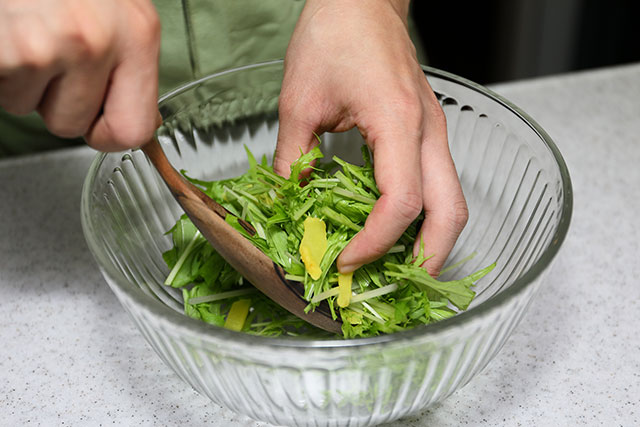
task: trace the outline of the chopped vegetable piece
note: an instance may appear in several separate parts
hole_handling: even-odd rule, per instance
[[[251,303],[251,300],[247,299],[241,299],[236,301],[232,304],[226,319],[224,326],[225,328],[237,331],[239,331],[243,329],[246,319],[248,315]]]
[[[311,299],[311,304],[316,304],[328,298],[333,296],[337,296],[339,293],[339,287],[337,286],[317,294]]]
[[[351,297],[351,303],[354,303],[367,300],[368,299],[375,298],[395,291],[399,288],[397,284],[391,284],[383,287],[368,291],[355,295]]]
[[[404,330],[450,318],[468,307],[475,295],[473,288],[477,281],[490,272],[493,265],[454,280],[443,282],[431,277],[421,265],[433,254],[424,255],[424,245],[420,244],[417,257],[412,251],[424,214],[418,217],[383,257],[358,269],[349,277],[339,274],[335,260],[349,242],[362,228],[380,194],[376,186],[373,165],[367,149],[363,145],[364,166],[356,166],[337,158],[327,163],[319,161],[324,156],[317,146],[292,164],[291,175],[288,180],[276,174],[263,156],[259,163],[247,150],[249,170],[238,177],[210,182],[186,177],[232,213],[225,220],[283,269],[287,279],[299,282],[304,288],[304,298],[308,303],[306,310],[315,310],[319,304],[326,304],[334,317],[342,320],[342,334],[345,338],[374,336]],[[185,315],[219,327],[225,326],[252,334],[266,336],[281,335],[323,337],[330,336],[288,312],[251,286],[211,247],[184,214],[170,231],[174,247],[163,254],[163,258],[170,270],[166,284],[182,290]],[[254,236],[248,234],[238,221],[238,216],[251,223],[257,232]],[[464,258],[448,268],[457,268],[470,258]]]
[[[339,292],[337,302],[339,307],[343,308],[349,306],[351,298],[352,291],[351,289],[353,276],[353,272],[343,274],[339,272],[338,278],[338,282]]]
[[[211,302],[245,295],[257,292],[255,288],[251,287],[247,287],[247,288],[236,290],[218,293],[210,295],[195,297],[189,299],[188,302],[190,304],[197,304]]]
[[[306,270],[314,280],[318,280],[322,274],[322,270],[320,264],[327,248],[326,224],[321,219],[312,217],[307,217],[304,222],[304,234],[299,249],[302,261],[304,263]]]

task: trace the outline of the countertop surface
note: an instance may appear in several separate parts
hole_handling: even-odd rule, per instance
[[[386,427],[477,425],[533,426],[580,425],[640,425],[640,192],[640,64],[496,85],[492,88],[528,112],[554,139],[567,162],[574,185],[574,211],[570,233],[550,273],[522,321],[496,358],[470,383],[437,406]],[[209,402],[186,385],[156,356],[125,313],[103,279],[85,243],[80,224],[79,209],[81,185],[95,152],[85,147],[0,160],[0,378],[0,425],[172,425],[267,426]]]

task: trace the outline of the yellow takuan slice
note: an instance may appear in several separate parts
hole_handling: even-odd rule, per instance
[[[225,328],[233,330],[238,331],[242,330],[250,309],[251,301],[248,299],[241,299],[234,302],[231,306],[224,325]]]
[[[349,306],[352,294],[352,284],[353,272],[344,274],[339,273],[338,278],[338,296],[337,300],[338,306],[343,308]]]
[[[319,279],[322,273],[320,264],[327,248],[326,225],[321,219],[312,217],[307,217],[304,222],[304,234],[300,246],[299,251],[306,270],[311,277],[315,280]]]

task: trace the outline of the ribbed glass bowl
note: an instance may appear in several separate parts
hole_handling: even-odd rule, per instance
[[[82,194],[82,217],[85,236],[105,279],[153,349],[184,381],[213,401],[255,419],[281,425],[328,426],[362,426],[391,421],[423,409],[443,399],[470,381],[493,358],[517,325],[567,234],[572,207],[572,194],[569,176],[561,155],[549,136],[521,110],[489,91],[467,80],[427,67],[425,72],[446,113],[450,146],[469,206],[470,220],[447,261],[450,265],[474,253],[478,255],[443,278],[460,277],[496,261],[497,267],[477,285],[477,297],[467,311],[442,322],[391,335],[351,340],[322,340],[256,337],[216,327],[184,316],[181,293],[162,284],[168,272],[160,254],[172,246],[167,233],[182,211],[140,150],[98,155],[88,173]],[[282,78],[282,62],[271,62],[223,72],[195,81],[163,97],[159,103],[164,122],[158,136],[171,162],[196,178],[215,179],[236,176],[247,169],[245,144],[258,158],[265,154],[271,161],[277,134],[277,101]],[[327,156],[334,154],[353,161],[360,157],[361,138],[355,131],[343,134],[325,135],[323,149]]]

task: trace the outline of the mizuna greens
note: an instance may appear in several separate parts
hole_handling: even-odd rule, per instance
[[[291,177],[286,179],[274,173],[264,157],[259,164],[248,150],[249,171],[235,178],[211,182],[188,178],[236,216],[252,223],[257,233],[251,237],[238,223],[237,218],[229,215],[227,221],[285,270],[288,279],[304,283],[305,297],[309,303],[307,310],[313,310],[321,301],[326,300],[334,316],[343,320],[343,335],[347,338],[371,336],[399,331],[448,318],[467,308],[476,293],[470,288],[493,268],[495,264],[459,280],[444,282],[434,279],[421,266],[427,258],[421,250],[417,257],[413,255],[413,245],[421,217],[414,221],[391,250],[382,258],[355,271],[353,275],[339,275],[335,263],[336,257],[361,228],[380,194],[375,182],[372,163],[367,150],[363,147],[364,166],[356,166],[335,157],[330,162],[322,163],[323,153],[317,147],[299,158],[291,167]],[[170,231],[175,246],[162,255],[171,270],[166,280],[166,285],[182,289],[186,314],[209,323],[260,335],[326,335],[272,302],[248,283],[212,248],[187,217],[183,215]],[[302,177],[301,172],[311,168],[309,177]]]

